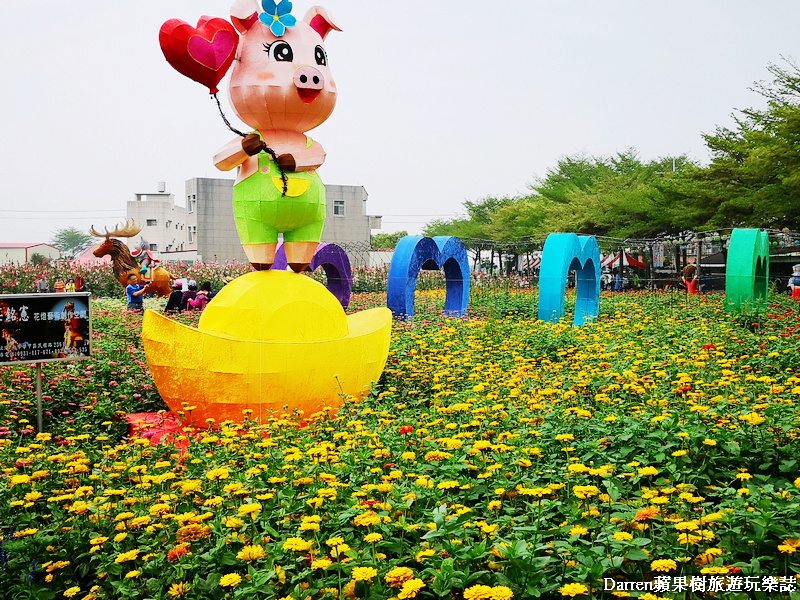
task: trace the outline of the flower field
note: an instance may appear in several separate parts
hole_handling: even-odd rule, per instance
[[[418,292],[415,320],[395,324],[387,369],[371,395],[360,402],[349,398],[335,416],[282,414],[265,423],[193,423],[176,444],[150,445],[149,439],[128,436],[123,414],[163,409],[147,369],[139,336],[141,316],[124,312],[120,301],[96,301],[93,315],[95,358],[45,366],[45,433],[37,433],[32,366],[0,368],[0,596],[12,598],[265,598],[328,598],[503,600],[512,598],[697,597],[688,593],[603,592],[603,579],[650,581],[662,576],[773,576],[787,592],[723,592],[723,598],[789,597],[800,567],[800,440],[800,318],[797,305],[779,296],[764,310],[731,317],[722,310],[719,296],[697,297],[658,293],[603,295],[600,320],[581,328],[536,321],[536,292],[480,289],[473,293],[469,319],[444,319],[442,291]],[[385,295],[355,294],[350,310],[385,304]]]

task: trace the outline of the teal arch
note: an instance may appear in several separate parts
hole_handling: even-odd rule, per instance
[[[579,236],[573,233],[549,234],[545,242],[540,270],[539,293],[539,320],[557,322],[563,317],[567,279],[570,270],[575,270],[577,277],[577,297],[573,324],[579,326],[596,319],[599,313],[600,293],[600,256],[598,243],[594,236]]]
[[[744,305],[750,303],[761,303],[767,299],[769,267],[769,238],[767,233],[757,229],[734,229],[731,236],[726,265],[726,310],[738,310]]]

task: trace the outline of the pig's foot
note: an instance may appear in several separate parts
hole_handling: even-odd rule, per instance
[[[310,263],[289,263],[289,267],[296,273],[300,273],[304,271],[310,267]]]
[[[284,245],[288,264],[294,272],[299,273],[309,267],[312,261],[318,246],[318,242],[286,242]]]
[[[249,261],[255,270],[268,270],[275,261],[277,243],[267,243],[265,244],[243,244],[243,248]]]

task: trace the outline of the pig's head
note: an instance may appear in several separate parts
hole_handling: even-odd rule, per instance
[[[291,9],[291,3],[285,0],[275,7],[273,0],[263,0],[264,13],[258,12],[255,0],[237,0],[231,11],[232,23],[242,35],[230,82],[230,98],[233,108],[244,123],[257,130],[289,130],[303,133],[316,127],[326,120],[333,110],[336,100],[336,87],[330,72],[324,41],[331,29],[341,30],[323,8],[315,6],[309,9],[302,21],[296,21],[286,11]]]

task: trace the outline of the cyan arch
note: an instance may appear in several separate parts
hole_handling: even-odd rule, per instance
[[[397,318],[409,318],[414,316],[414,296],[416,289],[416,282],[420,269],[444,268],[446,283],[445,313],[460,316],[466,315],[469,301],[470,272],[466,249],[463,244],[457,237],[441,236],[430,238],[419,236],[406,236],[398,242],[390,266],[388,282],[387,304]]]
[[[746,303],[765,301],[767,296],[769,268],[769,238],[767,233],[756,229],[734,229],[731,235],[726,267],[726,310],[736,310]]]
[[[599,312],[600,290],[600,256],[598,244],[594,236],[579,236],[573,233],[549,234],[545,242],[540,269],[539,294],[539,320],[557,322],[563,317],[567,279],[570,270],[575,270],[577,277],[577,296],[573,324],[578,326],[597,318]]]

